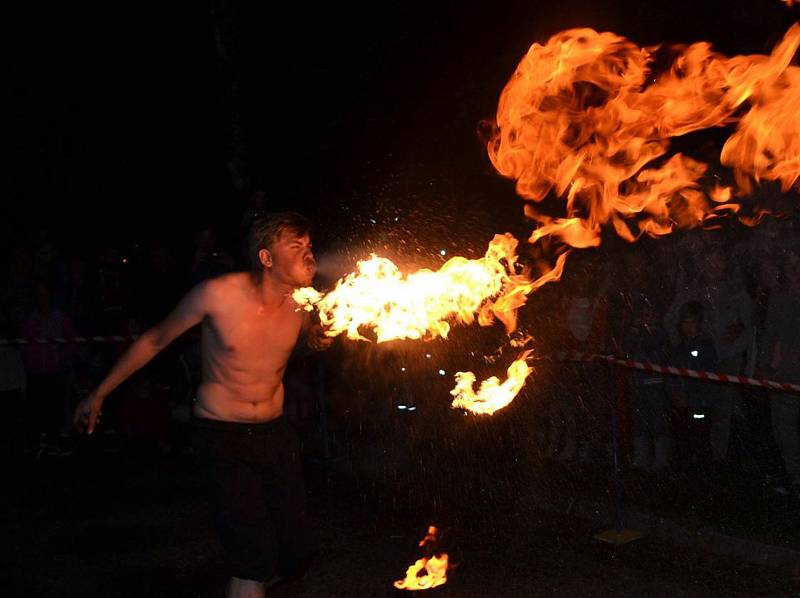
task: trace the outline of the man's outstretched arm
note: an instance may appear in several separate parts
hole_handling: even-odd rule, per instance
[[[141,335],[119,358],[106,376],[94,391],[79,403],[74,413],[73,423],[79,431],[87,430],[90,435],[94,430],[105,398],[124,381],[147,363],[176,338],[184,332],[202,321],[207,312],[208,298],[212,282],[204,282],[193,288],[164,320]]]

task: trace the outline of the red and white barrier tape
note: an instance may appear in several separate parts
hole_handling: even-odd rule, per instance
[[[609,355],[574,352],[569,353],[559,353],[556,360],[571,361],[583,361],[587,362],[600,361],[631,369],[685,377],[702,380],[739,384],[789,392],[800,393],[800,384],[785,383],[742,376],[703,371],[631,360],[622,359]],[[549,359],[545,357],[539,359]]]
[[[76,344],[99,343],[119,343],[130,342],[137,339],[137,336],[108,335],[110,336],[96,336],[84,337],[80,336],[72,337],[32,338],[0,339],[0,346],[25,346],[36,345],[59,344]]]
[[[533,358],[540,360],[571,361],[580,361],[589,362],[600,361],[631,369],[685,377],[702,380],[739,384],[789,392],[800,393],[800,384],[786,383],[735,375],[703,371],[631,360],[621,359],[610,355],[576,352],[561,352],[555,358],[548,356]],[[33,338],[0,339],[0,346],[23,346],[53,344],[121,343],[135,341],[139,336],[125,335],[109,335],[109,336]]]

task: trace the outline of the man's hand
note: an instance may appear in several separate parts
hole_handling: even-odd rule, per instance
[[[101,410],[103,399],[95,393],[92,393],[81,401],[76,408],[73,417],[73,424],[79,432],[87,431],[89,435],[92,434],[96,426],[100,422],[102,414]]]
[[[328,349],[332,344],[335,339],[325,334],[325,330],[321,324],[316,323],[312,324],[308,332],[307,343],[310,349],[314,351],[322,351]]]

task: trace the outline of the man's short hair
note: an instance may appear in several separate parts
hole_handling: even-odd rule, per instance
[[[252,268],[257,271],[263,268],[259,258],[259,250],[264,249],[271,250],[272,246],[285,231],[299,237],[310,233],[310,222],[302,215],[292,212],[266,213],[259,217],[252,223],[249,233],[249,252]]]

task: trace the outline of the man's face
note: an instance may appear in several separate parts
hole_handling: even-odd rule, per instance
[[[293,286],[310,286],[316,270],[316,264],[309,235],[298,236],[290,231],[283,231],[271,247],[271,254],[272,264],[270,270],[280,281]]]

